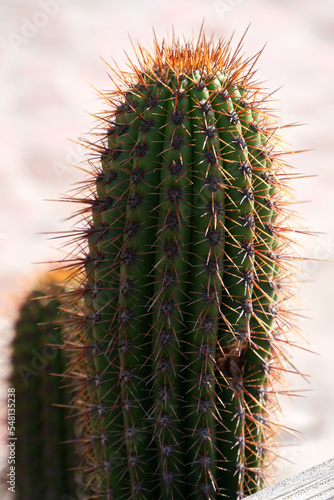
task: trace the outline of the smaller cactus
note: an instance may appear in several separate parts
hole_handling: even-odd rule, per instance
[[[61,383],[59,377],[52,375],[63,373],[65,366],[64,352],[56,347],[61,341],[61,330],[55,325],[59,312],[61,301],[57,293],[56,283],[48,278],[41,281],[25,299],[20,308],[18,318],[15,324],[15,335],[12,348],[12,361],[13,369],[9,386],[15,388],[16,400],[16,435],[17,439],[16,454],[16,500],[64,500],[70,498],[74,500],[76,487],[75,472],[75,453],[73,441],[74,435],[72,422],[66,415],[65,406],[69,404],[68,389],[59,387]]]

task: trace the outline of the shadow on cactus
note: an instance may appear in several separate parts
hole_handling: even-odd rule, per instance
[[[66,265],[81,266],[76,276],[80,285],[68,294],[67,310],[73,310],[67,344],[72,360],[67,374],[76,392],[72,411],[78,416],[84,475],[94,499],[172,499],[223,498],[239,500],[263,487],[273,457],[271,441],[279,427],[275,415],[281,375],[290,361],[285,351],[294,328],[286,303],[291,294],[295,259],[290,250],[292,226],[290,179],[294,177],[284,159],[288,152],[278,134],[281,126],[270,107],[270,97],[254,79],[254,66],[260,54],[246,60],[241,54],[242,41],[233,53],[229,41],[207,41],[202,31],[197,41],[181,42],[174,37],[159,44],[156,38],[151,52],[137,46],[138,63],[129,62],[130,72],[112,71],[115,90],[101,95],[107,109],[101,114],[102,138],[96,142],[87,142],[92,154],[88,180],[69,201],[85,203],[79,215],[84,225],[69,238],[75,247]]]
[[[78,459],[75,455],[74,438],[74,426],[65,408],[70,402],[70,394],[66,388],[60,388],[60,378],[54,375],[63,373],[66,367],[66,354],[58,349],[58,344],[62,342],[62,335],[57,321],[61,304],[61,295],[56,284],[56,279],[44,276],[25,298],[20,307],[18,317],[15,324],[15,334],[12,347],[12,373],[8,386],[15,389],[15,435],[17,439],[15,449],[15,499],[20,500],[35,500],[39,499],[56,500],[75,500],[77,484],[75,469],[78,464]]]

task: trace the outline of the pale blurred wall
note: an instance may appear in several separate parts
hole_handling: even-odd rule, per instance
[[[286,137],[296,150],[308,149],[312,151],[291,158],[291,162],[300,172],[317,177],[300,181],[297,187],[298,199],[310,202],[298,206],[307,226],[322,234],[306,240],[304,255],[326,261],[301,263],[304,274],[301,298],[307,310],[301,312],[312,320],[300,319],[299,324],[316,355],[301,351],[295,353],[294,361],[300,370],[310,375],[310,385],[294,379],[294,388],[312,389],[292,402],[283,400],[284,424],[302,431],[304,441],[297,441],[287,435],[282,443],[282,454],[295,463],[281,463],[278,468],[277,479],[302,470],[332,456],[334,447],[334,394],[332,382],[334,378],[334,336],[333,319],[334,189],[332,122],[334,95],[334,2],[330,0],[271,0],[171,0],[167,1],[145,0],[104,1],[100,0],[0,0],[0,71],[1,77],[0,112],[0,245],[1,257],[0,278],[3,319],[3,333],[1,337],[2,377],[6,371],[6,345],[10,336],[10,319],[13,308],[10,297],[16,293],[24,280],[28,281],[37,267],[31,263],[60,258],[59,252],[53,250],[60,244],[36,233],[60,231],[70,227],[59,222],[74,210],[66,204],[44,201],[58,198],[66,193],[73,183],[83,176],[68,165],[84,160],[85,150],[67,139],[76,140],[94,126],[94,119],[88,114],[100,111],[102,107],[89,83],[101,90],[109,89],[108,69],[99,56],[111,63],[113,58],[124,68],[124,50],[131,56],[133,51],[128,35],[144,44],[152,42],[152,26],[159,37],[164,36],[173,24],[177,34],[189,36],[197,34],[204,17],[206,34],[228,37],[235,31],[235,44],[250,23],[245,42],[245,54],[252,55],[267,44],[259,62],[258,79],[267,81],[268,89],[277,90],[278,106],[287,122],[300,122],[308,125],[286,130]]]

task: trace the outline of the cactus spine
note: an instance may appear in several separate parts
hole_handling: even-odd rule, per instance
[[[79,232],[80,249],[85,248],[80,273],[81,285],[69,295],[69,307],[74,311],[68,343],[74,357],[69,373],[77,392],[73,409],[80,417],[83,468],[94,499],[180,499],[215,498],[241,499],[263,487],[270,443],[277,427],[273,414],[277,406],[274,385],[284,367],[285,356],[281,346],[290,328],[287,313],[282,307],[291,273],[289,240],[285,235],[290,229],[286,183],[289,175],[283,161],[277,121],[268,110],[268,96],[254,80],[254,58],[245,61],[240,54],[241,44],[233,54],[228,42],[221,41],[215,46],[201,34],[197,42],[181,43],[174,37],[171,43],[155,44],[152,53],[139,46],[139,65],[131,64],[131,73],[117,73],[117,90],[103,96],[109,109],[101,118],[106,139],[90,146],[102,160],[93,170],[87,185],[91,195],[71,199],[82,201],[91,208],[90,217],[86,208],[82,210],[87,226]]]
[[[48,278],[40,281],[36,287],[25,299],[21,305],[15,327],[12,360],[13,370],[9,386],[15,388],[16,402],[16,435],[17,439],[16,454],[16,500],[23,500],[59,500],[74,499],[76,487],[75,472],[68,469],[77,467],[78,460],[75,456],[73,424],[63,406],[68,406],[70,402],[68,389],[59,388],[60,379],[53,374],[62,374],[66,367],[65,353],[60,351],[56,346],[62,341],[59,326],[54,326],[59,314],[60,300],[55,282]]]

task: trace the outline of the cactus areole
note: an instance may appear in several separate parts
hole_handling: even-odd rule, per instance
[[[74,388],[73,412],[78,418],[86,483],[92,499],[240,499],[263,487],[270,456],[270,442],[278,425],[273,414],[277,406],[275,384],[284,370],[284,346],[291,326],[285,304],[291,271],[289,198],[289,169],[282,159],[285,154],[277,131],[280,127],[269,107],[269,97],[254,79],[254,65],[259,55],[246,60],[240,55],[241,43],[233,53],[228,41],[207,41],[202,31],[197,41],[181,42],[177,39],[156,43],[150,52],[138,45],[138,62],[127,72],[115,71],[112,79],[117,90],[102,94],[107,109],[100,117],[104,137],[88,146],[93,150],[90,177],[83,187],[91,194],[70,198],[86,204],[79,214],[86,224],[73,239],[79,242],[81,268],[77,273],[78,287],[68,295],[68,309],[73,309],[68,345],[72,357],[68,375]]]

